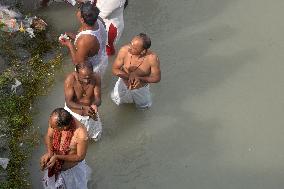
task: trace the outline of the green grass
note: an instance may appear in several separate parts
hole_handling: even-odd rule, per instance
[[[0,55],[5,58],[9,67],[0,74],[0,118],[4,123],[1,128],[8,139],[8,148],[10,161],[6,170],[7,178],[4,182],[0,183],[0,188],[11,189],[20,189],[31,188],[30,183],[28,180],[28,172],[26,168],[27,161],[34,147],[38,142],[38,136],[37,131],[34,126],[32,120],[33,113],[31,108],[38,96],[45,95],[47,94],[54,81],[54,75],[56,71],[61,68],[62,62],[62,57],[59,50],[57,42],[46,38],[46,32],[36,33],[36,38],[30,39],[27,34],[23,33],[10,34],[2,32],[0,32]],[[22,83],[22,87],[24,92],[19,95],[11,93],[9,87],[16,77]],[[30,58],[28,60],[22,61],[17,52],[18,47],[25,49],[30,54]],[[56,52],[54,57],[49,61],[45,62],[43,59],[43,54],[52,50]],[[57,40],[57,37],[52,38]]]

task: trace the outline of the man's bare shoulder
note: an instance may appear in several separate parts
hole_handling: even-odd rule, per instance
[[[88,139],[88,135],[86,127],[81,123],[80,122],[76,120],[77,128],[75,132],[76,132],[77,138],[84,139],[88,140],[86,139]]]
[[[68,74],[65,79],[65,83],[72,83],[75,79],[75,72],[72,72]]]
[[[84,34],[80,36],[77,41],[79,43],[89,43],[98,42],[97,38],[93,35]]]
[[[121,47],[119,51],[119,54],[123,55],[127,55],[129,47],[128,45],[125,45]]]
[[[148,55],[148,61],[152,64],[157,65],[158,63],[158,66],[160,62],[159,59],[158,55],[154,52],[152,51],[150,51]]]

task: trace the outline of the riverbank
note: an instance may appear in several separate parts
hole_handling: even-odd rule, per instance
[[[34,37],[31,37],[25,29],[15,32],[0,31],[0,108],[0,114],[1,126],[0,130],[1,136],[0,141],[0,157],[10,159],[6,169],[0,167],[0,188],[31,188],[30,183],[27,178],[28,174],[26,167],[27,160],[31,157],[31,153],[34,147],[38,142],[39,137],[32,121],[32,116],[37,112],[34,112],[33,105],[38,96],[46,95],[54,80],[54,73],[59,70],[62,64],[62,58],[57,41],[58,36],[52,33],[49,26],[43,30],[34,30]],[[17,7],[21,7],[21,4],[16,4]]]

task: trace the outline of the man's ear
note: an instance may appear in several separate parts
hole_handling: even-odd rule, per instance
[[[147,53],[147,49],[144,49],[141,53],[141,55],[145,55]]]

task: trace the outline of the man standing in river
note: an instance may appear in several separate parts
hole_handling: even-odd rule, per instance
[[[74,117],[67,111],[62,108],[56,108],[51,114],[49,120],[49,124],[45,140],[47,151],[41,158],[40,163],[41,169],[44,170],[43,185],[46,189],[54,188],[77,189],[87,189],[87,184],[90,173],[90,169],[87,165],[84,159],[86,155],[88,142],[88,138],[86,129],[80,122],[76,121]]]
[[[160,63],[157,54],[150,50],[151,42],[150,38],[144,33],[140,33],[132,39],[132,40],[129,44],[122,47],[119,52],[116,58],[112,67],[113,76],[114,75],[119,77],[111,94],[112,100],[118,105],[125,103],[135,103],[136,107],[142,109],[148,108],[152,105],[152,101],[150,92],[149,87],[149,83],[155,83],[159,82],[161,78]]]
[[[93,72],[92,66],[88,63],[76,64],[76,70],[68,75],[65,80],[64,87],[65,98],[66,104],[65,109],[69,112],[79,121],[86,127],[88,132],[89,138],[93,139],[96,141],[100,139],[102,131],[102,126],[98,112],[98,107],[101,103],[101,80],[99,75]]]
[[[90,2],[79,3],[79,8],[76,15],[78,20],[81,24],[79,31],[76,35],[74,33],[66,32],[66,33],[70,39],[62,38],[59,41],[60,43],[68,48],[73,62],[75,65],[81,62],[85,62],[86,61],[93,65],[94,71],[102,76],[104,73],[108,64],[108,58],[106,52],[106,48],[107,32],[102,21],[98,17],[100,11],[95,5]],[[74,39],[74,44],[70,41]]]

